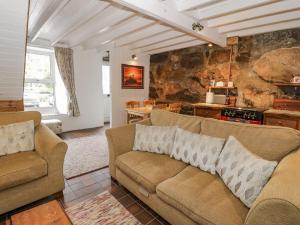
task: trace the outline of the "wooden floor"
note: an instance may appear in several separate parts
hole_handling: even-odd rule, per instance
[[[5,221],[10,218],[11,215],[43,203],[51,200],[56,197],[62,204],[65,208],[69,207],[84,200],[88,199],[101,193],[107,190],[124,206],[143,224],[152,225],[156,225],[169,224],[152,210],[138,199],[134,195],[111,179],[108,168],[105,168],[100,170],[96,171],[74,178],[65,181],[65,189],[63,192],[63,196],[51,196],[1,216],[0,217],[0,225],[6,225]],[[79,131],[68,132],[60,136],[64,139],[76,138],[85,136],[104,135],[105,129],[109,127],[107,124],[104,128],[98,128]]]

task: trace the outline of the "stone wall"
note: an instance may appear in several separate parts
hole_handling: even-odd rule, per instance
[[[273,104],[273,100],[276,95],[284,95],[285,93],[272,84],[275,82],[289,82],[295,76],[300,76],[300,29],[291,29],[289,30],[272,32],[258,35],[244,37],[240,38],[238,45],[233,47],[232,70],[232,79],[237,89],[237,106],[269,107]],[[216,46],[210,48],[206,45],[202,45],[189,48],[153,55],[151,56],[150,75],[150,98],[165,100],[177,100],[187,102],[194,102],[205,101],[205,95],[209,81],[213,79],[217,81],[227,81],[229,72],[230,48],[223,48]]]

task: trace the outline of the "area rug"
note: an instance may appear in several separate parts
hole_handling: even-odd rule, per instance
[[[103,136],[99,135],[83,137],[78,138],[68,139],[64,140],[68,145],[68,149],[66,155],[64,165],[64,175],[66,179],[69,179],[80,175],[86,173],[108,166],[108,148],[106,138],[103,134]]]
[[[123,206],[107,191],[106,191],[90,199],[86,200],[71,207],[66,209],[66,212],[74,225],[141,225],[141,223]]]

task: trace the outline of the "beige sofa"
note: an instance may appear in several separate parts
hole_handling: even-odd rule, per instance
[[[64,188],[63,165],[65,154],[68,146],[48,128],[41,124],[41,116],[39,112],[7,112],[3,113],[0,113],[0,125],[8,124],[23,121],[34,120],[35,128],[35,151],[21,152],[0,157],[0,215],[14,209],[55,193],[62,191]]]
[[[230,135],[234,135],[252,152],[268,160],[275,160],[280,162],[270,180],[264,188],[250,209],[245,206],[239,199],[234,196],[217,175],[212,175],[197,168],[171,158],[167,155],[162,155],[146,152],[132,151],[135,133],[135,125],[133,124],[107,130],[106,133],[109,145],[110,170],[111,176],[124,186],[155,211],[172,224],[177,225],[193,224],[210,225],[300,225],[300,150],[300,132],[289,128],[234,123],[198,117],[186,116],[155,109],[151,115],[151,119],[140,122],[143,124],[164,126],[175,125],[196,133],[200,132],[207,135],[226,138]]]

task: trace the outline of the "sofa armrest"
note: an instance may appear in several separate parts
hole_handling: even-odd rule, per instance
[[[111,176],[116,179],[116,173],[115,162],[118,156],[127,152],[131,151],[133,147],[135,135],[135,124],[130,124],[128,125],[127,125],[115,128],[111,128],[106,130],[106,135],[108,143],[109,153],[109,167]],[[150,119],[148,119],[138,122],[138,124],[149,125],[151,125]]]
[[[248,225],[272,225],[277,224],[283,225],[300,224],[300,148],[285,157],[279,164],[275,170],[270,180],[266,185],[254,203],[249,212],[246,219],[245,224]]]
[[[63,167],[64,159],[67,149],[68,148],[66,143],[64,142],[55,134],[47,127],[45,125],[41,124],[36,128],[35,135],[35,148],[39,155],[47,161],[48,167],[48,175],[58,174],[62,175],[63,171]]]

